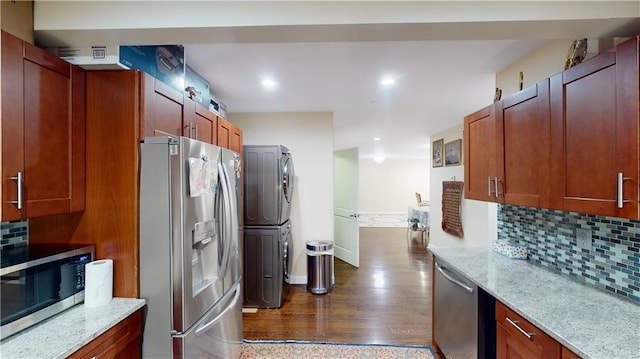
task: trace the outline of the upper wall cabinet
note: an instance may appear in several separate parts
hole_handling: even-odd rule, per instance
[[[639,219],[639,120],[639,36],[550,78],[466,117],[464,130],[466,163],[465,168],[466,198],[624,218]]]
[[[526,206],[551,207],[549,184],[550,154],[549,81],[545,80],[496,103],[465,117],[464,126],[465,155],[466,161],[465,168],[466,198]]]
[[[552,155],[553,159],[554,197],[562,201],[564,210],[599,215],[638,219],[638,104],[639,98],[638,37],[616,46],[612,51],[602,53],[551,78]]]
[[[143,85],[140,91],[145,95],[140,98],[142,109],[140,126],[141,142],[145,137],[158,136],[184,136],[208,143],[215,144],[216,118],[214,114],[169,86],[147,74],[137,71],[135,75]],[[126,88],[119,91],[127,91]],[[129,91],[135,89],[131,87]]]
[[[2,221],[14,220],[80,211],[85,210],[85,71],[3,31],[1,35],[2,109]]]
[[[161,136],[179,136],[183,135],[183,110],[184,97],[182,93],[170,87],[159,80],[154,78],[150,75],[137,71],[132,71],[129,76],[135,76],[142,85],[141,92],[142,96],[139,95],[135,100],[142,100],[142,120],[140,133],[142,134],[141,141],[146,137]],[[138,88],[131,87],[127,88],[114,89],[117,91],[123,92],[138,91]],[[121,77],[128,76],[121,73]]]
[[[216,144],[217,142],[217,130],[216,115],[198,103],[189,98],[185,98],[184,103],[184,121],[183,136],[187,136],[207,143]]]
[[[243,136],[242,130],[233,124],[222,117],[217,118],[218,123],[217,128],[217,145],[224,148],[230,149],[238,153],[242,156]]]
[[[497,179],[498,172],[496,163],[497,157],[496,147],[498,143],[496,125],[495,106],[491,105],[465,117],[464,121],[465,181],[465,198],[487,201],[496,201],[494,180]]]

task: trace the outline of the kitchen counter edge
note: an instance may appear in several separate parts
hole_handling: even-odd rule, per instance
[[[444,262],[471,280],[481,288],[528,320],[572,351],[586,359],[599,359],[618,358],[639,359],[640,351],[640,306],[585,284],[580,283],[560,274],[533,264],[526,260],[511,259],[496,253],[485,247],[428,247],[429,251],[440,261]]]
[[[35,326],[6,339],[0,343],[0,358],[7,359],[51,358],[53,359],[66,358],[144,306],[146,300],[131,298],[113,298],[110,302],[100,307],[88,308],[83,304],[75,306]]]

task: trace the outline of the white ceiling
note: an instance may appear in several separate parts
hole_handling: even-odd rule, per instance
[[[463,116],[489,103],[493,97],[495,73],[541,43],[534,40],[516,42],[508,40],[490,41],[469,41],[319,42],[311,43],[209,44],[186,44],[185,51],[187,62],[210,81],[215,96],[226,104],[229,112],[297,112],[313,111],[334,112],[334,149],[359,147],[361,156],[386,155],[390,157],[427,157],[430,135],[461,123]],[[262,78],[271,77],[279,84],[275,90],[265,90],[261,84]],[[385,74],[396,79],[396,83],[385,88],[378,83]],[[373,137],[381,137],[380,141],[374,142]]]
[[[162,27],[155,23],[143,29],[133,29],[124,25],[107,25],[91,30],[87,24],[73,24],[83,16],[74,17],[51,24],[57,9],[47,2],[36,2],[35,17],[36,38],[41,46],[108,44],[159,44],[159,39],[166,44],[184,44],[186,63],[210,82],[212,93],[227,106],[227,112],[332,112],[334,116],[334,149],[359,147],[362,158],[383,154],[391,158],[428,157],[429,136],[462,123],[463,116],[490,103],[494,97],[495,73],[551,39],[597,38],[604,36],[626,36],[640,32],[637,20],[604,13],[604,18],[580,17],[563,20],[537,14],[541,21],[509,15],[505,21],[478,22],[474,21],[421,22],[416,20],[407,21],[395,13],[392,23],[381,23],[385,13],[379,13],[375,24],[351,23],[347,18],[336,24],[324,24],[319,18],[296,21],[288,19],[269,22],[260,17],[261,13],[247,10],[239,15],[241,19],[261,19],[260,26],[184,27]],[[554,2],[519,2],[522,6],[510,10],[524,10],[526,16]],[[265,92],[260,83],[265,77],[272,77],[279,84],[275,90]],[[590,7],[569,1],[563,9],[570,14]],[[396,78],[396,84],[382,89],[378,82],[384,74]],[[636,10],[632,14],[640,14],[640,1],[620,3],[621,8]],[[363,4],[384,4],[372,2],[354,2],[353,17],[362,16]],[[109,22],[108,1],[101,10],[101,21]],[[125,23],[131,14],[123,19],[121,11],[113,20]],[[253,2],[250,10],[271,2]],[[607,10],[617,7],[614,3],[606,2]],[[83,11],[81,6],[73,6],[76,14]],[[305,2],[282,2],[302,6]],[[457,2],[458,10],[465,6],[462,2]],[[601,9],[590,9],[601,14]],[[304,16],[312,17],[308,10]]]

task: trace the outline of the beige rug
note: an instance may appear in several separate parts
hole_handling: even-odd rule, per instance
[[[330,343],[295,341],[253,341],[245,340],[243,343],[243,351],[240,359],[268,358],[269,359],[290,359],[294,358],[315,359],[337,358],[356,359],[435,359],[435,356],[432,348],[428,346],[390,345],[376,344],[364,344]]]

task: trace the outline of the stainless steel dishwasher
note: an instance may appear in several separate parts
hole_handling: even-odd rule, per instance
[[[447,359],[458,359],[481,358],[478,354],[478,289],[476,285],[446,265],[440,262],[436,257],[434,279],[434,340]]]

